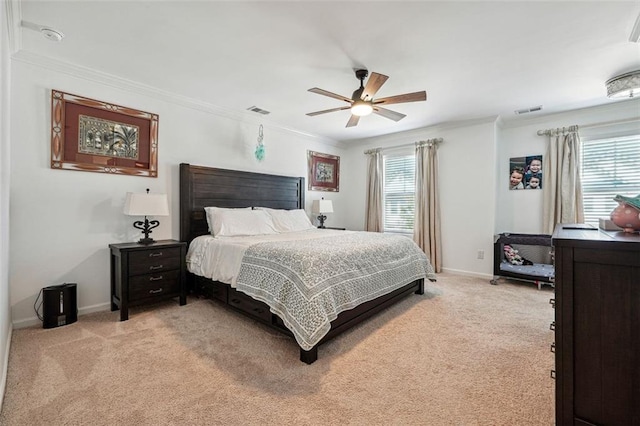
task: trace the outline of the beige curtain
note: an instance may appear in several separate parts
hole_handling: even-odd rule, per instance
[[[557,223],[584,223],[583,204],[583,198],[580,174],[580,153],[581,145],[577,126],[572,126],[568,128],[548,130],[544,133],[549,135],[549,140],[544,167],[543,188],[544,192],[543,207],[544,214],[543,219],[543,228],[545,233],[552,234]]]
[[[382,154],[380,149],[373,149],[365,152],[368,156],[367,192],[365,218],[365,230],[372,232],[383,232],[383,208],[382,204],[383,190],[383,163]]]
[[[416,143],[416,201],[414,231],[414,240],[428,256],[436,273],[442,271],[442,252],[441,241],[440,210],[437,186],[438,167],[437,154],[438,141],[434,140]]]

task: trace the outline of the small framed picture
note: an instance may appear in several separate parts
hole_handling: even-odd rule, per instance
[[[509,190],[530,189],[542,189],[543,183],[542,161],[543,157],[542,155],[532,155],[530,156],[510,158],[509,177]]]
[[[150,177],[157,177],[158,143],[158,115],[58,91],[52,89],[51,136],[51,169],[84,171]]]
[[[308,151],[308,189],[319,191],[332,191],[339,192],[340,157],[332,155],[320,153],[312,151]]]

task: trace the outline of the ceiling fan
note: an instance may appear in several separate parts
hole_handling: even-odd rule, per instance
[[[354,91],[352,97],[348,98],[322,89],[316,88],[309,89],[310,92],[319,94],[347,102],[350,105],[309,113],[305,115],[314,116],[331,112],[346,110],[350,109],[352,114],[345,127],[352,127],[357,125],[361,116],[369,115],[372,112],[397,122],[406,116],[406,115],[381,107],[383,105],[421,101],[426,101],[426,91],[416,92],[376,99],[372,98],[389,77],[375,72],[372,72],[365,86],[364,81],[368,74],[368,70],[364,69],[358,69],[354,71],[356,76],[360,81],[360,87]]]

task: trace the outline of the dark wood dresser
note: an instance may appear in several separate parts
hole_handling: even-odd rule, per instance
[[[185,263],[186,243],[172,240],[160,240],[148,245],[133,243],[110,244],[111,256],[111,311],[120,309],[120,321],[128,320],[129,306],[153,303],[166,298],[179,297],[180,305],[186,305],[186,267]]]
[[[640,235],[596,230],[565,229],[568,225],[558,225],[553,235],[555,254],[555,329],[556,425],[607,425],[640,426]]]

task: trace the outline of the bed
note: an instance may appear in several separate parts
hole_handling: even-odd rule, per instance
[[[190,289],[197,294],[217,300],[240,312],[293,337],[300,348],[300,360],[308,364],[317,360],[319,346],[385,308],[414,293],[424,295],[424,278],[436,281],[433,269],[422,252],[418,250],[419,255],[405,246],[409,243],[417,248],[409,238],[375,233],[308,229],[303,232],[312,242],[308,243],[290,235],[267,236],[247,236],[243,238],[230,238],[233,242],[249,240],[241,249],[242,262],[238,261],[237,275],[211,275],[194,266],[203,254],[193,254],[201,247],[213,247],[213,251],[231,256],[233,249],[216,247],[223,238],[211,237],[207,217],[210,208],[233,209],[237,217],[249,213],[245,209],[276,209],[286,211],[304,209],[305,178],[272,175],[180,164],[180,239],[188,243],[191,250],[188,279]],[[272,285],[260,283],[261,273],[275,274],[285,267],[275,263],[275,258],[284,259],[279,253],[289,249],[287,256],[295,256],[299,249],[300,260],[292,257],[291,264],[303,263],[300,259],[316,259],[302,253],[305,245],[319,247],[331,245],[333,256],[329,265],[317,265],[326,272],[332,269],[340,270],[343,278],[330,277],[337,289],[317,291],[315,284],[297,283],[296,277],[283,281],[299,293],[312,292],[314,297],[298,297],[292,305],[284,306],[285,301],[291,299],[290,292],[281,297],[282,288],[271,290]],[[371,237],[376,239],[362,244],[377,248],[367,255],[381,256],[401,249],[399,256],[406,260],[407,266],[398,267],[398,260],[391,259],[388,264],[393,266],[369,276],[356,276],[352,270],[341,270],[342,256],[338,250],[354,247],[359,241]],[[295,311],[312,311],[318,307],[296,308],[312,300],[320,300],[321,310],[329,312],[329,323],[325,318],[310,326],[299,326]],[[348,282],[354,284],[366,294],[342,289]],[[366,260],[361,267],[366,270],[379,260]],[[321,298],[328,291],[338,291],[337,295]],[[351,300],[345,300],[344,294],[356,294]],[[382,285],[371,290],[374,281]],[[391,250],[389,244],[400,244]],[[330,303],[338,306],[324,309]],[[269,284],[270,277],[262,279]],[[268,270],[273,265],[277,271]]]

